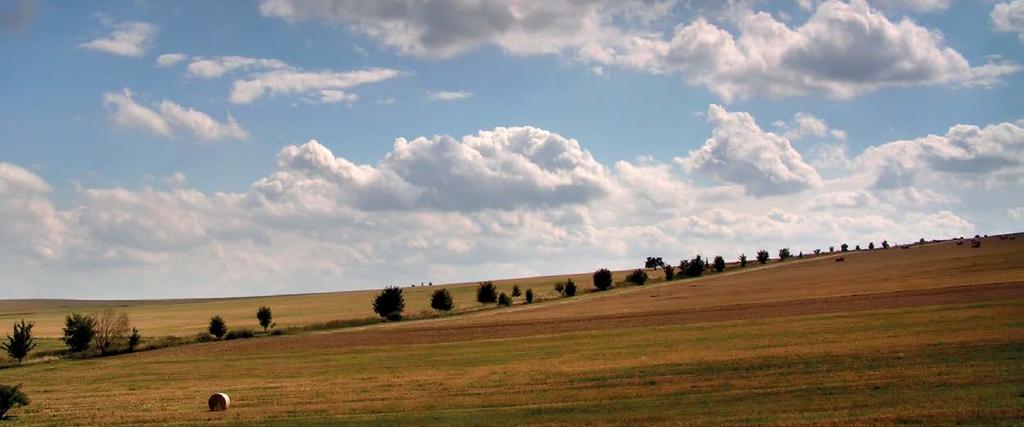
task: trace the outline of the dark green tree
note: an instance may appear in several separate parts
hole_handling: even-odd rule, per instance
[[[128,339],[128,345],[129,351],[134,351],[141,341],[141,335],[137,328],[132,327],[132,333]]]
[[[593,273],[593,281],[594,285],[599,291],[603,291],[612,288],[612,272],[605,268],[601,268]]]
[[[373,302],[373,309],[380,317],[395,321],[401,320],[401,314],[404,310],[405,304],[402,287],[397,286],[391,286],[384,289],[376,296]]]
[[[30,401],[26,394],[20,390],[21,385],[0,385],[0,420],[6,419],[6,413],[10,410],[17,407],[29,405]]]
[[[757,253],[757,258],[756,256],[757,261],[761,264],[765,264],[770,258],[768,251],[764,250],[759,250]]]
[[[19,322],[14,323],[13,328],[13,334],[6,337],[6,342],[0,343],[0,347],[12,358],[21,363],[36,346],[31,331],[34,326],[34,322],[27,322],[23,319]]]
[[[532,290],[532,288],[528,288],[525,293],[525,302],[528,304],[532,304],[534,299],[534,294]]]
[[[265,333],[270,326],[271,326],[273,317],[271,308],[267,306],[262,306],[258,308],[256,315],[260,325],[264,330]]]
[[[479,283],[476,293],[477,301],[482,304],[493,303],[497,301],[497,290],[493,282],[487,281]]]
[[[223,337],[228,331],[227,325],[223,318],[219,315],[216,315],[211,318],[209,323],[208,330],[209,334],[214,336],[219,339]]]
[[[666,265],[662,267],[664,273],[665,281],[669,281],[674,280],[675,276],[675,267],[671,265]]]
[[[636,269],[628,275],[626,279],[627,281],[636,285],[644,285],[648,279],[647,273],[642,269]]]
[[[840,249],[841,247],[841,252],[847,252],[849,248],[849,245],[845,243],[842,243]]]
[[[873,242],[869,242],[868,249],[870,250],[874,250],[875,246]]]
[[[686,277],[699,277],[703,274],[705,263],[704,259],[699,255],[697,255],[687,263]]]
[[[745,254],[741,254],[739,257],[740,265],[741,268],[746,266],[747,262],[747,258]]]
[[[792,256],[791,252],[790,252],[789,248],[783,248],[779,250],[779,257],[780,261],[784,261]]]
[[[565,284],[562,282],[556,282],[553,286],[554,291],[559,295],[563,295],[564,293]]]
[[[881,243],[882,248],[884,249],[888,249],[890,246],[890,245],[887,240],[883,240]]]
[[[508,295],[503,292],[498,296],[497,302],[499,306],[510,306],[512,302],[512,300]]]
[[[520,287],[519,289],[518,285],[514,285],[511,292],[511,296],[514,298],[517,298],[522,295],[521,294]]]
[[[576,295],[577,291],[577,286],[573,280],[569,277],[563,285],[563,289],[562,294],[566,297],[572,297]]]
[[[440,311],[448,312],[454,308],[454,303],[452,297],[446,288],[441,288],[434,291],[431,296],[431,308]]]
[[[88,349],[95,335],[96,320],[93,317],[76,312],[66,315],[62,340],[71,352],[80,352]]]
[[[650,269],[661,267],[665,265],[664,261],[663,261],[662,257],[647,257],[645,264],[645,268]]]
[[[713,263],[714,269],[717,272],[721,272],[725,269],[726,265],[724,258],[720,256],[716,256]]]

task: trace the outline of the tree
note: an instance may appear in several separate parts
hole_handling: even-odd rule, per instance
[[[821,251],[820,249],[815,249],[814,252],[815,256],[820,255]]]
[[[512,300],[508,295],[503,292],[498,296],[497,302],[499,306],[510,306],[512,302]]]
[[[446,287],[433,291],[431,298],[431,308],[440,311],[448,312],[454,308],[454,305],[452,297]]]
[[[757,253],[757,258],[756,256],[757,261],[761,264],[765,264],[769,260],[770,256],[768,252],[765,250],[759,250]]]
[[[644,285],[648,279],[647,273],[642,269],[636,269],[628,275],[626,279],[628,282],[633,283],[637,285]]]
[[[526,304],[532,304],[534,299],[534,294],[532,290],[532,288],[528,288],[525,293],[525,300]]]
[[[570,278],[564,283],[562,292],[565,297],[572,297],[576,295],[577,291],[577,286],[571,278]]]
[[[801,259],[803,258],[803,255],[802,250],[798,252],[798,256],[797,257]]]
[[[779,250],[779,257],[780,261],[784,261],[792,256],[790,251],[789,248],[783,248]]]
[[[855,251],[861,251],[861,248],[859,244],[855,246]]]
[[[678,275],[682,278],[688,277],[689,262],[690,261],[685,259],[680,261],[678,268]]]
[[[262,306],[258,308],[256,315],[259,324],[264,330],[265,333],[272,324],[272,319],[273,317],[271,308],[267,306]]]
[[[724,258],[720,256],[716,256],[714,259],[714,270],[717,272],[721,272],[725,269],[726,265]]]
[[[0,348],[3,348],[10,357],[21,363],[36,346],[31,331],[35,324],[31,322],[26,323],[24,319],[13,324],[13,335],[8,335],[5,342],[0,344]]]
[[[834,246],[829,246],[829,253],[833,253],[834,251]]]
[[[662,267],[664,273],[665,281],[670,281],[674,279],[675,277],[675,267],[671,265],[666,265]]]
[[[0,420],[7,418],[6,413],[11,409],[22,406],[29,405],[30,401],[26,394],[20,390],[21,385],[0,385]]]
[[[559,295],[562,295],[564,292],[565,284],[562,282],[556,282],[553,286],[554,291]]]
[[[645,264],[645,268],[650,269],[661,267],[663,267],[665,264],[662,257],[647,257]]]
[[[870,250],[874,250],[875,246],[873,242],[869,242],[868,249]]]
[[[604,291],[612,287],[612,272],[605,268],[601,268],[593,273],[593,278],[594,286],[600,291]]]
[[[389,320],[396,321],[401,319],[401,314],[405,307],[404,297],[402,293],[402,288],[398,286],[393,286],[384,288],[375,298],[373,304],[373,310],[381,317]]]
[[[477,301],[483,304],[493,303],[497,301],[497,290],[493,282],[490,281],[480,282],[476,291]]]
[[[71,352],[80,352],[89,348],[95,334],[95,327],[96,323],[95,319],[90,316],[76,312],[66,315],[62,340]]]
[[[741,268],[746,266],[747,262],[747,258],[745,254],[741,254],[739,257],[740,265]]]
[[[841,247],[841,252],[847,252],[849,247],[848,244],[844,243],[842,243],[840,249]]]
[[[226,323],[220,315],[216,315],[211,318],[209,323],[208,330],[209,333],[219,339],[223,337],[227,333],[228,329]]]
[[[137,328],[132,327],[132,333],[128,339],[128,347],[129,351],[134,351],[138,345],[141,341],[141,335]]]
[[[517,298],[522,295],[521,294],[520,287],[519,289],[518,285],[514,285],[511,292],[511,296],[514,298]]]
[[[888,249],[890,246],[890,245],[887,240],[883,240],[881,243],[882,248],[884,249]]]
[[[697,255],[687,263],[687,269],[685,275],[687,277],[698,277],[702,275],[704,270],[705,262],[700,255]]]
[[[95,335],[93,339],[95,348],[104,354],[113,347],[118,344],[126,342],[131,326],[127,313],[123,311],[118,313],[111,309],[106,309],[98,314],[96,320]]]

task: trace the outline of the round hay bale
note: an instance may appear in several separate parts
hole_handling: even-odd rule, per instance
[[[230,404],[230,398],[227,394],[223,393],[215,393],[208,398],[208,404],[210,411],[225,411],[229,408]]]

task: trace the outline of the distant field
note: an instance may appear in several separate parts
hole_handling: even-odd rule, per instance
[[[825,258],[688,279],[447,318],[369,326],[329,332],[200,344],[97,359],[32,364],[0,371],[0,383],[23,383],[34,404],[17,412],[19,425],[188,424],[289,425],[400,425],[422,423],[466,425],[564,424],[827,425],[1019,425],[1024,422],[1024,239],[1010,240],[987,239],[979,250],[951,243],[850,254],[842,264]],[[229,392],[234,402],[230,412],[205,412],[205,398],[214,391]],[[456,288],[468,298],[469,287]]]

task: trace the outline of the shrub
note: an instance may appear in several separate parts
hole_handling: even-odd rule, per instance
[[[779,257],[780,261],[784,261],[792,256],[791,252],[790,252],[789,248],[783,248],[779,250]]]
[[[765,250],[759,250],[757,253],[757,261],[761,264],[766,264],[770,257],[769,253]]]
[[[815,249],[814,252],[815,256],[820,255],[821,251],[820,249]]]
[[[833,253],[834,251],[834,246],[829,246],[829,253]]]
[[[564,287],[565,287],[564,283],[560,282],[556,282],[553,286],[554,291],[561,296],[564,292]]]
[[[717,255],[714,259],[714,264],[713,262],[714,270],[717,272],[721,272],[725,270],[726,264],[723,257]]]
[[[252,338],[255,336],[254,332],[248,329],[230,330],[224,337],[225,340],[244,339]]]
[[[258,308],[256,315],[260,325],[263,329],[265,333],[270,326],[273,318],[271,308],[267,306],[262,306]]]
[[[662,267],[664,273],[665,281],[670,281],[674,279],[675,277],[675,267],[671,265],[666,265]]]
[[[689,262],[690,261],[685,259],[680,261],[678,268],[678,275],[682,278],[688,277]]]
[[[874,250],[875,246],[873,242],[869,242],[868,249],[870,250]]]
[[[390,320],[400,320],[402,311],[404,311],[405,305],[404,297],[402,293],[402,288],[397,286],[393,286],[384,288],[375,298],[373,304],[373,310],[381,317]]]
[[[882,248],[884,249],[888,249],[890,246],[890,244],[886,241],[888,240],[883,240],[881,243]]]
[[[132,327],[132,333],[128,339],[128,347],[129,351],[134,351],[141,341],[141,335],[137,328]]]
[[[844,243],[843,243],[840,248],[841,248],[841,252],[847,252],[849,247],[848,244]]]
[[[13,335],[8,335],[5,342],[0,345],[10,357],[21,363],[36,346],[31,331],[35,324],[31,322],[26,323],[24,319],[13,324]]]
[[[533,302],[534,298],[534,294],[532,290],[533,289],[528,288],[525,293],[525,301],[527,304],[531,304]]]
[[[647,282],[648,277],[647,273],[642,269],[636,269],[627,276],[626,281],[638,285],[643,285]]]
[[[703,259],[700,255],[697,255],[687,263],[686,277],[700,277],[703,273],[705,263]]]
[[[30,401],[26,394],[20,390],[21,385],[4,385],[0,384],[0,419],[6,419],[6,413],[11,409],[22,406],[29,405]]]
[[[601,268],[593,273],[593,279],[594,285],[597,290],[602,291],[606,290],[612,287],[612,272],[605,268]]]
[[[226,324],[222,317],[218,315],[211,318],[209,323],[208,330],[209,334],[219,339],[223,337],[228,331]]]
[[[856,245],[855,247],[855,251],[861,251],[861,249],[860,245]]]
[[[430,306],[435,310],[447,312],[454,308],[453,300],[449,292],[445,287],[432,292]]]
[[[511,292],[511,296],[514,298],[517,298],[522,295],[521,294],[520,287],[519,289],[518,285],[514,285]]]
[[[477,301],[483,304],[493,303],[497,301],[498,296],[497,294],[497,290],[493,282],[488,281],[479,283],[476,293]]]
[[[111,309],[106,309],[99,313],[96,319],[95,328],[95,335],[93,339],[94,347],[104,354],[116,345],[125,343],[131,327],[127,313],[123,311],[118,313]]]
[[[75,312],[67,315],[65,319],[65,326],[63,330],[63,336],[62,340],[71,352],[80,352],[88,349],[95,335],[95,327],[96,323],[95,319],[90,316]]]
[[[510,306],[512,302],[512,300],[508,295],[503,292],[498,296],[497,302],[499,306]]]
[[[576,295],[577,291],[577,286],[570,277],[563,285],[563,290],[562,294],[566,297],[572,297]]]
[[[745,254],[741,254],[739,257],[740,266],[741,268],[746,266],[747,260],[747,258]]]
[[[662,257],[647,257],[645,264],[645,268],[650,269],[659,267],[663,267],[665,264]]]

